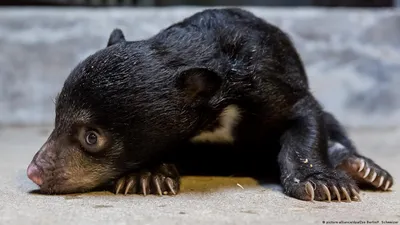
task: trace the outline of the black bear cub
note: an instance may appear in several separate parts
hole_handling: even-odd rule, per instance
[[[146,40],[126,41],[122,31],[116,28],[110,35],[107,46],[85,59],[72,70],[56,100],[55,127],[48,139],[34,157],[27,170],[28,177],[39,186],[42,193],[55,194],[90,191],[98,187],[112,183],[116,193],[159,194],[178,194],[180,184],[180,176],[185,174],[244,175],[261,179],[277,175],[283,187],[284,193],[298,199],[311,201],[360,200],[359,189],[367,185],[377,190],[389,190],[393,183],[391,175],[371,160],[359,154],[345,131],[333,115],[325,111],[311,93],[303,64],[289,37],[280,29],[245,10],[234,8],[204,10],[168,27]]]

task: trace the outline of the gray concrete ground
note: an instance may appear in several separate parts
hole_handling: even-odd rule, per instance
[[[166,225],[173,224],[276,224],[321,224],[331,221],[339,223],[361,223],[365,224],[374,222],[381,224],[386,221],[400,223],[400,196],[398,192],[400,186],[397,182],[400,178],[400,143],[396,140],[400,135],[400,128],[387,130],[351,130],[351,135],[363,153],[371,157],[393,174],[395,178],[395,184],[392,191],[387,193],[369,192],[362,192],[362,201],[350,203],[303,202],[286,196],[282,193],[279,185],[259,186],[254,180],[247,178],[225,178],[191,177],[183,179],[183,193],[175,197],[137,196],[117,196],[107,192],[101,192],[75,195],[49,196],[34,194],[30,194],[30,190],[36,190],[36,186],[27,179],[25,170],[33,155],[45,140],[50,130],[49,127],[12,128],[2,127],[0,133],[0,224],[39,224],[43,225],[68,224],[158,224]]]

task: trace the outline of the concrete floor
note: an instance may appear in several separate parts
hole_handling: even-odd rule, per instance
[[[68,224],[160,224],[164,225],[175,224],[252,224],[320,224],[331,221],[337,222],[382,224],[386,221],[400,223],[400,196],[398,192],[400,186],[397,182],[400,178],[400,142],[396,141],[400,134],[400,129],[380,130],[352,130],[351,134],[362,153],[374,159],[393,174],[395,178],[394,190],[386,193],[368,192],[361,192],[362,201],[350,203],[303,202],[286,196],[282,193],[280,185],[259,186],[256,181],[246,178],[235,178],[191,177],[183,179],[183,193],[175,197],[141,196],[117,196],[106,192],[77,195],[53,196],[47,196],[28,193],[37,188],[26,176],[26,168],[32,157],[45,140],[50,128],[6,128],[2,127],[0,133],[0,224],[39,224],[43,225]]]

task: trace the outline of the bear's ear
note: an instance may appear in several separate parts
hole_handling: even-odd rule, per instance
[[[177,81],[177,85],[178,89],[182,91],[187,101],[192,103],[196,102],[198,103],[207,101],[218,91],[221,86],[222,82],[222,78],[214,72],[207,69],[201,68],[192,68],[181,72],[178,76]]]
[[[121,29],[117,28],[113,30],[110,35],[108,40],[107,47],[108,47],[115,44],[122,42],[124,42],[126,41],[123,33]]]

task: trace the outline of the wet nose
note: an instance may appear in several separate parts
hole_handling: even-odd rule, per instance
[[[42,186],[43,181],[41,176],[42,176],[40,171],[38,167],[32,162],[28,167],[27,171],[27,175],[30,180],[31,180],[36,184],[40,186],[41,184]]]

